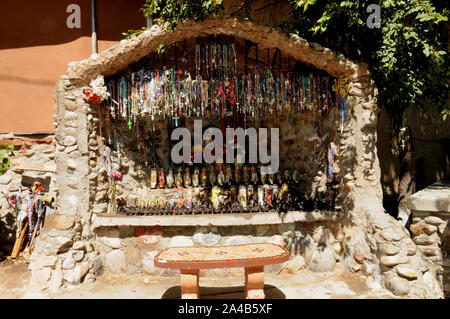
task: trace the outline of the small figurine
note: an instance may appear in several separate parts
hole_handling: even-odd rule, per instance
[[[185,202],[186,202],[183,196],[183,194],[184,193],[180,192],[178,194],[178,208],[183,208],[185,206]]]
[[[235,203],[237,199],[236,187],[237,186],[234,185],[230,186],[230,199],[231,203]]]
[[[261,183],[264,184],[265,184],[266,180],[266,177],[265,168],[261,167],[260,169]]]
[[[225,170],[225,178],[226,184],[231,185],[232,185],[233,181],[233,177],[232,168],[229,166],[227,166]]]
[[[243,181],[245,184],[249,184],[250,180],[249,168],[246,165],[243,169]]]
[[[258,175],[256,169],[256,167],[251,167],[251,182],[256,185],[258,182]]]
[[[189,168],[187,168],[185,169],[184,178],[184,184],[186,188],[191,186],[191,179],[190,172]]]
[[[241,171],[239,167],[235,167],[235,183],[238,184],[241,182]]]
[[[272,190],[271,186],[267,185],[264,186],[266,198],[266,202],[269,207],[270,207],[274,206],[272,204]]]
[[[169,173],[166,178],[166,183],[169,188],[173,188],[172,187],[174,183],[174,178],[172,169],[169,169]]]
[[[284,180],[285,183],[289,183],[290,179],[291,179],[290,172],[288,169],[285,169],[283,174]]]
[[[214,186],[216,183],[217,178],[215,172],[214,167],[211,167],[210,173],[209,176],[209,182],[211,186]]]
[[[295,183],[299,183],[300,179],[300,175],[297,169],[294,169],[294,171],[292,175],[292,178]]]
[[[214,208],[217,209],[219,208],[220,201],[219,197],[221,192],[221,188],[217,186],[213,186],[211,194],[212,192],[211,200]]]
[[[219,186],[223,186],[223,185],[225,181],[225,177],[223,173],[223,171],[220,167],[219,172],[217,178],[217,184],[218,182]]]
[[[247,201],[250,206],[253,206],[254,196],[254,192],[253,185],[248,185],[247,188]]]
[[[258,194],[257,192],[258,198],[258,204],[262,207],[266,206],[264,204],[264,187],[265,186],[261,185],[259,186],[258,187]]]
[[[154,167],[151,171],[151,181],[150,185],[152,189],[156,188],[157,182],[157,169],[155,168]]]
[[[159,186],[160,188],[164,188],[165,182],[165,175],[164,170],[162,167],[159,171]]]
[[[199,169],[197,168],[193,170],[195,171],[194,172],[192,178],[192,183],[193,187],[198,187],[199,185]]]
[[[191,209],[193,204],[193,194],[191,189],[190,188],[187,192],[186,200],[185,204],[186,208]]]
[[[179,168],[177,173],[175,177],[175,183],[177,187],[181,187],[183,183],[182,171],[181,168]]]
[[[208,172],[206,168],[202,168],[201,173],[201,184],[204,188],[205,187],[208,181]]]
[[[281,184],[283,183],[283,176],[280,171],[278,173],[277,171],[276,178],[278,183]]]
[[[279,199],[279,192],[278,185],[273,185],[272,188],[272,203],[275,202],[277,202]]]
[[[271,185],[273,185],[275,181],[275,175],[273,174],[269,174],[268,176],[268,180]]]
[[[243,208],[246,208],[247,206],[247,189],[245,185],[240,185],[239,188],[239,194],[238,199],[239,197],[239,202]]]

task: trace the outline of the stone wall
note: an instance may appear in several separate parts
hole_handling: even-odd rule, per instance
[[[83,90],[96,75],[112,75],[155,50],[163,40],[168,45],[186,38],[219,34],[233,35],[258,43],[261,48],[278,49],[304,63],[325,71],[334,77],[347,77],[349,81],[348,117],[337,145],[339,155],[338,166],[342,190],[339,195],[343,210],[342,222],[319,224],[310,234],[312,247],[324,246],[322,251],[316,249],[309,253],[303,250],[303,255],[310,268],[318,260],[338,260],[344,263],[349,271],[361,272],[397,295],[407,297],[442,298],[442,291],[436,288],[436,271],[411,239],[407,230],[385,212],[382,206],[381,176],[376,146],[377,102],[377,90],[365,65],[353,62],[318,45],[312,44],[294,35],[286,35],[262,25],[232,18],[214,17],[199,23],[188,21],[183,23],[173,32],[167,32],[165,27],[155,26],[141,35],[83,61],[69,64],[67,73],[57,85],[55,115],[56,126],[55,137],[57,144],[55,155],[57,170],[56,184],[60,191],[57,201],[59,214],[54,216],[54,222],[45,224],[45,235],[38,238],[32,262],[32,286],[40,290],[59,288],[64,283],[68,285],[94,279],[101,270],[103,265],[115,260],[109,270],[138,271],[146,264],[151,268],[151,257],[157,249],[139,249],[137,230],[125,225],[117,229],[99,229],[94,232],[92,221],[108,207],[100,201],[108,195],[105,187],[107,178],[106,169],[100,162],[104,138],[98,133],[102,122],[92,107],[83,100]],[[289,236],[297,243],[308,237],[308,232],[299,225],[286,224],[289,235],[283,237],[286,231],[269,226],[267,236],[259,237],[264,227],[244,228],[244,235],[236,228],[225,229],[195,228],[195,232],[175,226],[164,228],[161,235],[153,229],[153,236],[162,237],[155,247],[162,248],[178,242],[193,243],[219,239],[223,244],[237,236],[245,236],[246,240],[273,240],[290,246]],[[327,242],[326,237],[335,239]]]
[[[447,226],[450,218],[450,184],[447,182],[438,182],[412,195],[408,201],[408,206],[412,212],[412,223],[409,228],[412,234],[414,243],[416,243],[418,248],[424,255],[427,261],[435,271],[434,273],[430,272],[428,280],[432,280],[431,276],[434,275],[436,281],[436,285],[435,289],[443,289],[447,299],[450,293],[450,228]]]
[[[25,192],[30,189],[34,181],[42,181],[46,192],[51,191],[51,195],[55,196],[54,174],[51,172],[26,170],[20,168],[19,164],[34,163],[38,163],[43,169],[46,164],[49,167],[54,166],[55,150],[55,143],[52,136],[32,135],[23,136],[11,134],[2,134],[0,137],[0,145],[14,144],[14,157],[7,156],[11,158],[11,165],[4,174],[0,176],[0,252],[6,256],[11,252],[16,236],[16,214],[14,210],[8,203],[7,198],[11,195],[17,194],[20,184],[22,187],[22,191]],[[49,208],[49,212],[53,211]]]
[[[306,267],[315,272],[333,271],[337,262],[341,261],[343,249],[339,241],[339,227],[336,221],[326,222],[304,222],[273,225],[209,226],[211,227],[193,226],[173,227],[149,226],[133,227],[129,226],[119,227],[100,227],[96,232],[95,246],[106,271],[117,273],[144,273],[149,275],[174,276],[178,274],[178,270],[162,269],[154,266],[153,260],[158,252],[169,247],[202,245],[211,246],[222,246],[266,242],[273,243],[287,247],[291,252],[290,262],[266,267],[266,272],[278,272],[282,270],[294,273]],[[243,269],[216,269],[212,270],[202,270],[203,275],[225,276],[243,274]]]

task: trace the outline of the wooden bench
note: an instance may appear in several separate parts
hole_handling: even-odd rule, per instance
[[[156,255],[154,259],[155,266],[162,268],[180,269],[180,273],[181,291],[183,299],[199,299],[199,269],[230,268],[245,267],[245,297],[248,299],[264,299],[264,266],[267,265],[281,263],[289,259],[289,253],[287,249],[278,245],[267,243],[261,243],[259,244],[236,245],[230,246],[219,246],[173,247],[163,250]]]

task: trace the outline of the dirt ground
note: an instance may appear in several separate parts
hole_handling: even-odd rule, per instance
[[[179,277],[164,277],[150,276],[143,274],[118,274],[106,273],[101,276],[93,283],[87,283],[69,288],[56,295],[48,294],[32,293],[26,288],[31,275],[26,261],[22,260],[17,261],[5,260],[0,263],[0,299],[38,298],[71,299],[163,299],[180,298],[181,293],[180,288]],[[389,292],[370,282],[361,275],[348,273],[338,267],[334,273],[314,273],[305,269],[295,275],[285,273],[265,275],[265,289],[266,299],[338,299],[397,298]],[[223,278],[200,277],[200,294],[202,299],[209,299],[213,298],[224,299],[244,298],[244,276],[235,276]]]

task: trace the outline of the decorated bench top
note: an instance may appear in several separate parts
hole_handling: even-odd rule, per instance
[[[192,247],[172,247],[164,250],[155,256],[154,262],[157,267],[163,268],[186,269],[230,268],[239,267],[256,267],[284,262],[289,259],[289,253],[287,249],[278,245],[267,243],[257,243],[257,244],[205,247],[206,246]]]

